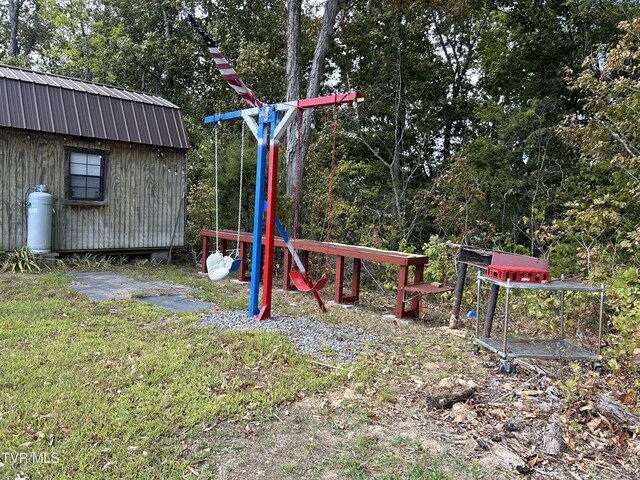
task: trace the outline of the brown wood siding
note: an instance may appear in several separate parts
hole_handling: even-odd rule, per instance
[[[142,250],[184,246],[185,228],[185,202],[182,197],[186,189],[186,174],[181,173],[186,164],[184,152],[164,151],[164,157],[159,157],[157,148],[140,145],[106,141],[91,143],[67,139],[60,135],[32,133],[0,129],[0,249],[15,250],[26,244],[24,206],[25,191],[39,184],[46,184],[54,197],[56,240],[52,250],[59,252],[105,250]],[[67,165],[65,148],[81,148],[104,151],[107,156],[105,190],[106,205],[72,205],[65,202]]]

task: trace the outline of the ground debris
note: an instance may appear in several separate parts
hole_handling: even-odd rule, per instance
[[[434,409],[451,409],[454,404],[466,401],[476,393],[476,387],[472,387],[470,388],[463,388],[450,392],[437,395],[429,395],[427,398],[427,405]]]
[[[559,414],[553,414],[549,419],[549,423],[546,428],[543,435],[542,444],[540,449],[542,452],[554,457],[560,454],[564,445],[563,436],[564,438],[564,427],[560,420]]]
[[[628,411],[628,408],[611,398],[605,395],[599,397],[595,404],[595,411],[609,418],[611,418],[622,426],[630,430],[637,430],[640,426],[640,416],[632,413]]]

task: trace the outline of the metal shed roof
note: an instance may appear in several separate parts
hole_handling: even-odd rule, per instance
[[[135,143],[182,149],[189,149],[189,143],[180,108],[170,102],[158,96],[51,74],[47,74],[0,64],[0,127],[5,127]]]

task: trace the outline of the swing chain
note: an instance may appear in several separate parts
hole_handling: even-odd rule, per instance
[[[328,276],[329,268],[329,244],[331,237],[332,218],[333,196],[333,190],[335,181],[336,161],[336,143],[338,123],[338,115],[339,107],[336,103],[334,110],[333,122],[331,161],[331,165],[329,187],[329,193],[327,215],[327,228],[326,241],[325,264],[324,277]]]
[[[241,220],[242,208],[243,181],[243,172],[245,141],[245,122],[242,123],[241,138],[240,167],[239,184],[238,216],[237,229],[237,239],[236,248],[239,249],[240,241]]]
[[[296,173],[296,181],[293,218],[293,238],[298,239],[298,227],[299,205],[300,185],[301,177],[300,173],[301,167],[301,129],[303,118],[303,110],[298,108],[297,119],[297,126],[296,158],[295,163]]]

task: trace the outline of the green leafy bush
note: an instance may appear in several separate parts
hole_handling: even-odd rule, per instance
[[[626,357],[636,348],[640,348],[640,281],[638,269],[631,267],[619,273],[610,289],[607,297],[609,305],[613,312],[611,319],[611,333],[610,340],[613,348],[612,352],[615,357],[621,356]]]
[[[456,272],[455,261],[454,261],[457,251],[454,249],[446,246],[443,239],[436,235],[430,237],[429,242],[423,245],[423,253],[429,257],[429,263],[425,266],[424,275],[425,280],[441,282],[445,284],[454,284],[457,276]]]

